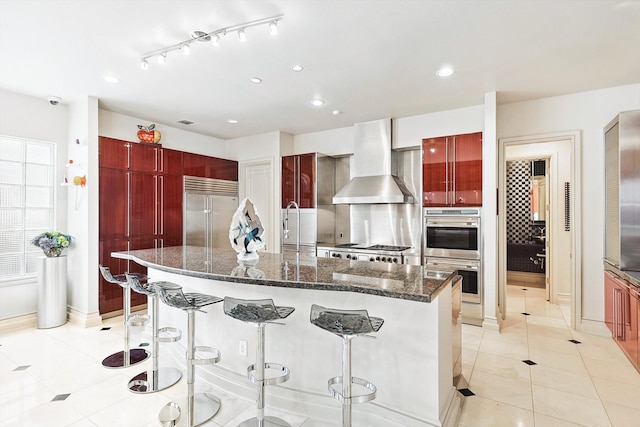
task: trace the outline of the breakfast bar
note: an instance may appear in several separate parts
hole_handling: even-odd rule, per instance
[[[310,312],[312,304],[346,310],[366,309],[370,315],[383,318],[385,323],[374,339],[358,338],[353,343],[353,375],[370,381],[377,386],[377,397],[373,401],[352,407],[355,425],[382,426],[434,426],[455,425],[460,412],[461,396],[456,390],[454,377],[460,374],[460,276],[453,274],[444,280],[425,278],[422,266],[403,265],[276,254],[261,254],[258,263],[239,265],[235,251],[191,246],[113,252],[112,256],[127,262],[131,261],[147,268],[150,281],[170,281],[183,287],[184,291],[244,299],[273,299],[277,305],[292,307],[296,310],[281,323],[269,327],[265,360],[278,362],[290,368],[290,380],[268,388],[265,410],[317,419],[324,422],[337,422],[340,418],[340,404],[327,392],[327,380],[341,373],[341,343],[310,323]],[[218,348],[222,355],[219,363],[198,369],[198,381],[230,395],[252,400],[256,391],[246,376],[247,365],[253,363],[256,341],[254,328],[226,316],[220,305],[212,305],[197,313],[196,344]],[[186,320],[180,311],[160,303],[159,313],[162,325],[187,330]],[[184,365],[184,343],[166,346],[176,366]]]

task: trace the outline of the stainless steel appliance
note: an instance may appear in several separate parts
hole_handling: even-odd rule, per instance
[[[447,258],[425,257],[425,277],[439,279],[443,279],[449,276],[452,272],[457,270],[458,274],[463,277],[462,294],[462,301],[465,302],[480,304],[482,301],[481,274],[482,274],[480,260],[459,259]]]
[[[352,243],[338,245],[334,247],[326,247],[318,248],[318,257],[328,257],[342,259],[356,260],[374,262],[384,262],[388,263],[401,264],[405,263],[405,255],[412,248],[407,246],[384,245],[378,244],[369,245]]]
[[[640,118],[640,110],[619,113],[605,128],[605,240],[604,257],[606,261],[622,270],[640,271]]]
[[[232,217],[238,207],[238,182],[205,178],[184,176],[184,196],[183,237],[184,245],[197,246],[213,248],[230,248],[229,235],[229,228]]]
[[[423,249],[425,277],[440,278],[445,278],[455,271],[462,276],[462,318],[464,323],[481,325],[483,318],[483,294],[481,236],[481,210],[477,208],[441,208],[424,210],[424,244]]]
[[[424,256],[470,259],[480,259],[480,240],[481,236],[480,219],[480,209],[426,209],[424,217],[425,226],[424,245]]]

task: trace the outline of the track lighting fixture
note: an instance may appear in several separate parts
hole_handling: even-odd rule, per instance
[[[245,42],[246,40],[246,36],[245,31],[244,29],[240,29],[239,31],[238,29],[238,37],[240,42]]]
[[[237,33],[238,39],[242,42],[246,42],[246,30],[249,28],[264,25],[268,26],[270,34],[275,35],[278,33],[278,22],[283,19],[283,14],[279,15],[248,22],[208,32],[202,31],[192,31],[190,39],[175,44],[170,46],[145,53],[140,58],[140,65],[142,70],[147,70],[149,66],[149,59],[155,57],[159,64],[164,64],[168,53],[172,51],[179,50],[186,55],[190,54],[190,48],[192,43],[196,41],[201,42],[205,42],[212,41],[214,46],[218,46],[220,42],[221,37],[233,32]]]

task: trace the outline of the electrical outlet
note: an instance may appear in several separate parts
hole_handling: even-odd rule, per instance
[[[247,356],[247,341],[245,340],[240,340],[239,343],[239,355],[242,356]]]

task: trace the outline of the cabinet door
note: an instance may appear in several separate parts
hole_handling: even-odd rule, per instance
[[[206,171],[206,157],[204,156],[192,153],[186,153],[186,151],[183,155],[183,174],[188,176],[201,177],[206,177],[205,169]]]
[[[99,139],[99,166],[104,167],[120,169],[129,169],[129,150],[131,142],[100,136]]]
[[[638,306],[639,302],[637,293],[632,288],[633,286],[629,284],[622,284],[625,288],[624,315],[624,340],[620,342],[622,348],[634,365],[637,365],[638,361]]]
[[[238,162],[230,160],[213,157],[207,157],[206,177],[224,180],[234,181],[238,181]]]
[[[299,160],[298,167],[299,174],[297,178],[298,180],[298,187],[299,191],[298,196],[298,203],[300,208],[316,208],[315,199],[315,183],[316,169],[315,152],[298,156]]]
[[[181,176],[173,175],[158,176],[161,208],[160,211],[160,231],[163,240],[162,245],[167,246],[182,245],[183,227],[183,181]]]
[[[157,219],[158,215],[158,200],[156,188],[157,184],[157,177],[151,173],[129,172],[129,231],[128,235],[131,237],[154,236],[158,233],[158,223]]]
[[[130,169],[135,171],[146,172],[155,172],[159,170],[158,148],[153,146],[147,145],[140,143],[130,143]]]
[[[432,138],[423,140],[423,207],[441,207],[448,206],[448,177],[450,174],[447,157],[448,151],[448,141],[446,137]]]
[[[128,179],[127,172],[120,169],[104,168],[100,167],[99,172],[99,239],[122,239],[127,235],[128,229]]]
[[[165,174],[174,175],[183,175],[183,154],[181,151],[162,148],[158,150],[159,161],[160,163],[160,171]]]
[[[121,274],[127,271],[127,260],[110,257],[112,252],[128,250],[128,240],[124,239],[110,239],[100,239],[99,244],[99,265],[108,266],[113,274]],[[99,269],[96,269],[99,279],[99,313],[104,314],[124,309],[123,308],[123,289],[118,285],[110,283],[103,279]]]
[[[449,151],[453,168],[451,168],[452,175],[449,179],[453,184],[450,190],[452,195],[450,201],[453,206],[465,207],[472,206],[482,206],[482,132],[460,135],[450,138],[450,144]]]
[[[613,275],[609,272],[605,270],[604,277],[604,301],[605,323],[611,332],[615,340],[614,321],[614,296],[616,285]]]
[[[297,201],[296,193],[297,187],[295,181],[296,181],[297,163],[296,156],[284,156],[282,159],[282,168],[281,191],[281,207],[285,208],[290,201]]]

